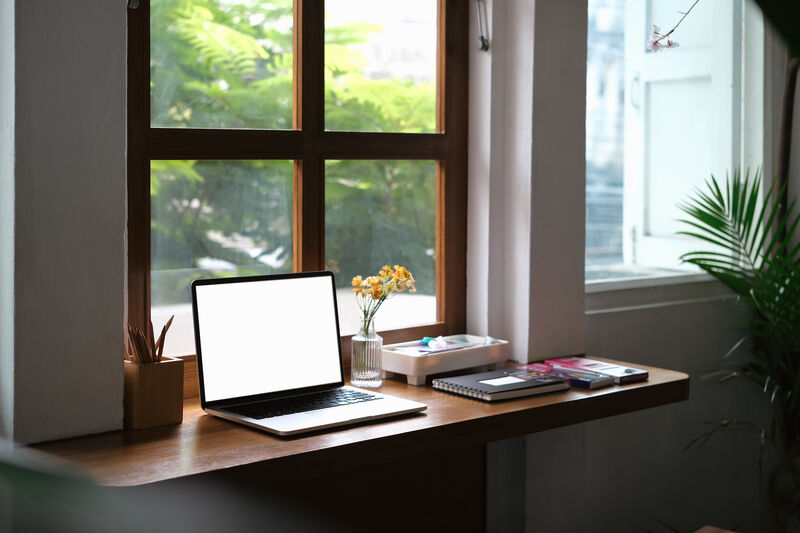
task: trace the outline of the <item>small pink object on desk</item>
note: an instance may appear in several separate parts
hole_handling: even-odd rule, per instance
[[[648,380],[649,375],[647,370],[624,366],[602,361],[596,360],[581,356],[573,356],[554,359],[549,359],[544,362],[558,368],[575,369],[599,373],[614,376],[616,384],[624,384],[644,381]]]

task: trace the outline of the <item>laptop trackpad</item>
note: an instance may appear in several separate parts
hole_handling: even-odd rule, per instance
[[[270,428],[279,432],[293,432],[305,428],[312,428],[320,425],[320,419],[314,416],[314,412],[308,413],[299,413],[272,418],[268,418],[261,421],[264,427]]]
[[[347,422],[354,422],[367,419],[376,414],[374,410],[363,408],[361,403],[347,406],[340,406],[333,408],[301,413],[266,419],[262,422],[264,426],[281,433],[291,433],[301,430],[309,430]]]
[[[314,419],[318,423],[332,423],[352,420],[356,420],[374,415],[382,411],[381,409],[375,407],[374,402],[365,402],[344,406],[338,406],[333,408],[314,411],[306,413]]]

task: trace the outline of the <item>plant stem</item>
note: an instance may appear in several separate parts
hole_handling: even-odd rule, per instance
[[[697,4],[700,0],[695,0],[695,1],[689,9],[685,12],[681,18],[672,29],[668,34],[668,35],[672,33],[683,21],[693,9]]]
[[[653,42],[657,43],[671,35],[680,25],[683,21],[694,8],[698,4],[699,0],[695,0],[691,7],[686,11],[680,19],[670,31],[664,34]]]

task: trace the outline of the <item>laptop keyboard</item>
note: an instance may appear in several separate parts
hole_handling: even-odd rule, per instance
[[[380,399],[381,397],[369,393],[345,389],[338,389],[334,390],[260,402],[227,407],[228,411],[255,419],[261,419],[316,410],[343,405],[358,403]]]

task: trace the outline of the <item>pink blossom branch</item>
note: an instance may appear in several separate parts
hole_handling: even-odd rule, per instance
[[[698,4],[699,0],[695,0],[694,2],[688,10],[681,15],[683,15],[671,30],[664,34],[661,34],[658,26],[653,25],[653,33],[650,40],[648,42],[648,49],[654,51],[658,51],[664,48],[670,48],[677,47],[678,43],[669,39],[669,37],[680,25],[683,21],[694,8]],[[663,43],[665,39],[667,43]]]

